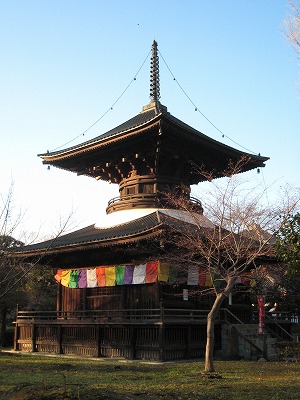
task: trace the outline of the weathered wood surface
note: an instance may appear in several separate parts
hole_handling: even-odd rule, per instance
[[[72,354],[81,356],[100,357],[114,357],[132,359],[143,359],[163,361],[188,358],[200,357],[204,356],[205,342],[205,325],[194,325],[186,326],[154,324],[134,325],[115,325],[95,324],[69,325],[62,322],[54,325],[47,323],[27,321],[28,322],[16,322],[18,333],[15,344],[15,350],[27,352],[42,352],[58,354]]]

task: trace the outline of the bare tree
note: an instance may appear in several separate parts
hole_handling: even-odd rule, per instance
[[[16,211],[13,204],[13,183],[11,183],[7,193],[0,195],[1,204],[0,205],[0,292],[5,294],[12,281],[19,278],[24,273],[22,264],[16,266],[12,260],[7,259],[5,255],[5,251],[22,246],[22,242],[13,238],[12,236],[19,225],[22,218],[22,214],[19,210]],[[11,308],[15,308],[20,299],[19,293],[14,293],[14,296],[8,294],[5,299],[0,299],[0,318],[1,324],[0,339],[0,343],[3,344],[6,328],[6,322],[7,314]]]
[[[22,246],[23,243],[7,236],[2,236],[2,241],[9,243],[14,243],[7,247],[0,248],[0,301],[13,289],[18,286],[27,275],[27,274],[33,270],[35,266],[41,263],[44,257],[55,240],[65,232],[69,226],[72,216],[71,212],[64,220],[60,219],[56,235],[50,240],[49,245],[34,261],[26,262],[26,259],[14,258],[14,248]]]
[[[23,304],[26,300],[26,294],[31,286],[28,282],[26,288],[22,292],[22,285],[25,285],[27,277],[33,275],[35,268],[41,261],[44,254],[40,256],[33,262],[28,262],[21,258],[14,258],[14,249],[22,247],[24,242],[13,237],[19,229],[24,213],[14,206],[13,195],[13,182],[9,188],[6,194],[0,195],[0,238],[0,320],[1,324],[0,331],[0,343],[3,343],[5,332],[7,315],[9,311],[16,308],[17,304]],[[69,228],[73,215],[73,211],[65,218],[60,218],[58,227],[53,239],[54,240]],[[32,241],[37,236],[30,235]],[[23,236],[29,236],[24,233]]]
[[[285,197],[289,200],[278,203],[272,208],[265,202],[265,190],[259,190],[259,187],[251,187],[236,175],[247,160],[242,160],[236,165],[231,167],[224,173],[225,177],[221,179],[213,180],[213,175],[200,171],[210,182],[210,189],[202,203],[206,215],[197,212],[186,196],[178,196],[178,192],[170,196],[170,201],[172,205],[185,211],[189,218],[189,225],[172,228],[170,240],[176,241],[176,246],[180,255],[180,264],[204,268],[211,278],[212,286],[210,290],[214,292],[215,299],[207,318],[207,337],[205,359],[205,372],[215,372],[213,356],[214,344],[214,327],[216,318],[223,302],[232,292],[239,277],[258,267],[263,263],[275,258],[275,253],[272,234],[278,229],[281,221],[279,217],[283,213],[289,213],[294,209],[299,199],[299,193]],[[184,188],[179,191],[184,193]]]
[[[298,56],[299,59],[300,57],[300,2],[299,0],[295,0],[295,1],[290,0],[289,2],[290,6],[290,10],[289,15],[285,18],[284,25],[284,33],[290,43],[296,52]]]

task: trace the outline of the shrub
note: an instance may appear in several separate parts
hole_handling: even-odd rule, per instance
[[[278,342],[276,345],[276,352],[280,360],[296,361],[300,361],[300,342]]]

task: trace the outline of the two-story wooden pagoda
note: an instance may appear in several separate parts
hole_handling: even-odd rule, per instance
[[[24,351],[43,351],[57,353],[110,357],[117,357],[165,360],[198,357],[204,354],[206,332],[204,311],[207,307],[207,301],[188,296],[189,285],[207,285],[205,276],[189,277],[180,285],[173,286],[170,267],[162,262],[160,256],[161,234],[170,227],[180,224],[192,224],[186,212],[170,208],[166,192],[176,190],[184,184],[187,188],[206,179],[195,169],[196,165],[213,172],[214,177],[220,177],[230,162],[234,163],[244,157],[249,161],[243,166],[242,172],[264,166],[267,157],[245,153],[213,140],[170,114],[160,102],[159,67],[157,44],[154,40],[152,47],[150,89],[150,101],[139,114],[120,125],[93,139],[69,148],[39,155],[45,164],[119,185],[119,197],[110,200],[106,209],[107,217],[102,222],[44,242],[27,246],[17,251],[14,256],[32,260],[43,255],[43,262],[58,269],[56,277],[58,285],[57,310],[52,312],[19,312],[16,323],[15,348]],[[200,203],[194,202],[204,227],[212,225],[205,216]],[[190,189],[183,193],[190,202]],[[220,347],[220,330],[215,344]]]

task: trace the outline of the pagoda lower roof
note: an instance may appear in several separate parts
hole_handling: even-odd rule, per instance
[[[49,255],[73,252],[77,252],[82,250],[87,251],[92,249],[136,242],[158,236],[167,227],[175,227],[183,223],[191,224],[195,223],[188,212],[176,210],[166,210],[158,209],[154,212],[152,208],[149,214],[145,213],[142,217],[111,226],[107,227],[99,227],[95,224],[70,233],[59,236],[55,238],[38,243],[20,247],[12,252],[8,255],[20,258],[31,258],[37,256]],[[203,215],[197,215],[197,223],[203,224],[203,228],[212,226],[209,220]]]

